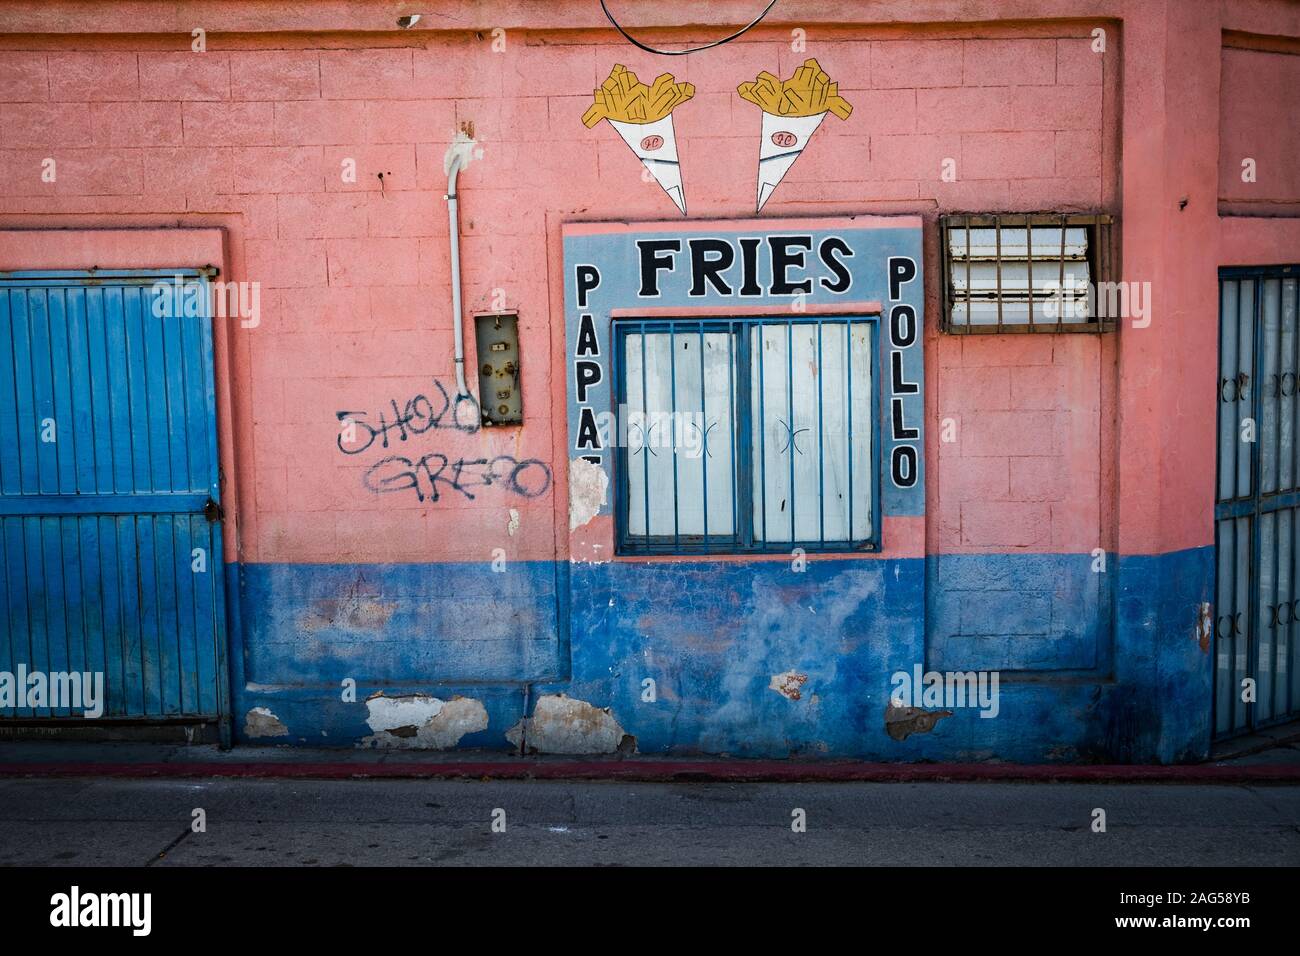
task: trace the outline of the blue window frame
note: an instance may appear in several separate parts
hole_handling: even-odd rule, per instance
[[[615,320],[613,326],[616,439],[616,541],[618,554],[720,554],[867,551],[879,550],[879,440],[876,379],[878,338],[875,315]]]

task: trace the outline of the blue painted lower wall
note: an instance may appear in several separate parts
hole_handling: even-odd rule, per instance
[[[1212,660],[1196,640],[1197,607],[1212,596],[1213,549],[1208,547],[1156,556],[1107,556],[1104,569],[1089,555],[967,555],[906,559],[811,559],[802,573],[781,561],[618,562],[599,564],[512,562],[499,574],[487,564],[230,566],[232,680],[236,738],[249,742],[352,746],[371,733],[365,700],[372,693],[470,697],[483,702],[489,727],[460,738],[459,747],[509,748],[504,735],[541,695],[562,693],[608,710],[643,753],[705,753],[752,757],[847,757],[889,761],[954,760],[1173,762],[1201,758],[1209,749]],[[924,670],[998,672],[998,716],[961,706],[926,730],[896,740],[885,727],[893,674]],[[250,739],[243,734],[244,714],[264,706],[284,724],[288,736]],[[356,680],[356,701],[344,701],[340,683]]]

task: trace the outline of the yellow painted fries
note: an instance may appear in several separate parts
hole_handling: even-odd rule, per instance
[[[595,126],[603,119],[638,124],[648,124],[659,120],[668,115],[676,106],[692,97],[695,91],[693,84],[676,82],[671,74],[665,73],[656,78],[652,86],[639,82],[635,74],[616,64],[606,81],[594,93],[595,101],[583,116],[583,122],[589,129]]]
[[[737,90],[741,97],[757,105],[767,113],[779,116],[809,116],[831,111],[841,119],[848,119],[853,107],[838,93],[838,84],[830,80],[815,58],[808,58],[802,67],[796,69],[792,78],[784,81],[766,71],[760,72],[756,81],[741,83]]]

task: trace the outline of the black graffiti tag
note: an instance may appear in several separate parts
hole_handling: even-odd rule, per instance
[[[452,491],[471,501],[476,499],[473,489],[496,487],[528,499],[546,494],[553,482],[550,467],[538,459],[520,460],[508,455],[476,459],[458,458],[454,461],[441,452],[428,452],[417,458],[410,455],[388,455],[370,465],[364,475],[364,486],[377,495],[413,489],[419,501],[437,501]],[[397,400],[390,400],[391,416],[387,410],[380,412],[377,421],[371,421],[367,412],[347,411],[335,412],[341,427],[336,442],[339,452],[354,457],[376,447],[388,449],[391,442],[406,442],[440,429],[449,429],[472,435],[480,430],[479,405],[471,395],[459,395],[453,400],[439,380],[434,379],[435,398],[418,393],[399,407]]]
[[[469,489],[499,486],[512,493],[528,498],[540,497],[549,489],[552,479],[550,468],[538,459],[518,460],[511,456],[498,456],[492,459],[457,459],[451,462],[445,454],[431,452],[414,461],[404,456],[390,456],[377,461],[366,471],[364,481],[367,488],[377,494],[413,489],[419,500],[439,501],[442,496],[439,485],[446,491],[457,492],[469,500],[475,500],[475,494]]]
[[[478,402],[471,395],[460,395],[453,401],[441,383],[435,378],[433,382],[438,394],[437,400],[432,400],[424,394],[417,394],[400,407],[395,399],[390,401],[392,416],[390,420],[385,411],[380,411],[377,423],[367,421],[368,413],[361,411],[336,411],[336,417],[343,426],[337,438],[338,449],[344,454],[355,455],[366,451],[379,439],[383,448],[389,448],[390,434],[396,434],[396,440],[404,441],[435,429],[451,429],[470,434],[477,432],[481,426]]]

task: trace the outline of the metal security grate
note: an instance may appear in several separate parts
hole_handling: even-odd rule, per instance
[[[620,554],[657,554],[870,550],[878,548],[877,481],[874,456],[878,443],[874,380],[875,316],[795,319],[762,317],[713,320],[621,320],[614,323],[618,439],[617,498],[618,546]]]
[[[944,308],[942,314],[942,331],[953,333],[1104,331],[1114,329],[1116,316],[1106,314],[1107,295],[1097,296],[1098,286],[1112,275],[1110,215],[1020,214],[985,215],[962,214],[943,217],[940,222]]]
[[[1300,366],[1300,282],[1300,266],[1223,270],[1220,274],[1220,371],[1217,384],[1219,441],[1216,504],[1216,571],[1214,733],[1226,737],[1293,718],[1300,706],[1300,670],[1296,647],[1300,640],[1300,565],[1295,552],[1300,533],[1300,449],[1295,439],[1300,425],[1300,401],[1297,397],[1297,370]],[[1254,683],[1254,701],[1246,700],[1245,681]]]

